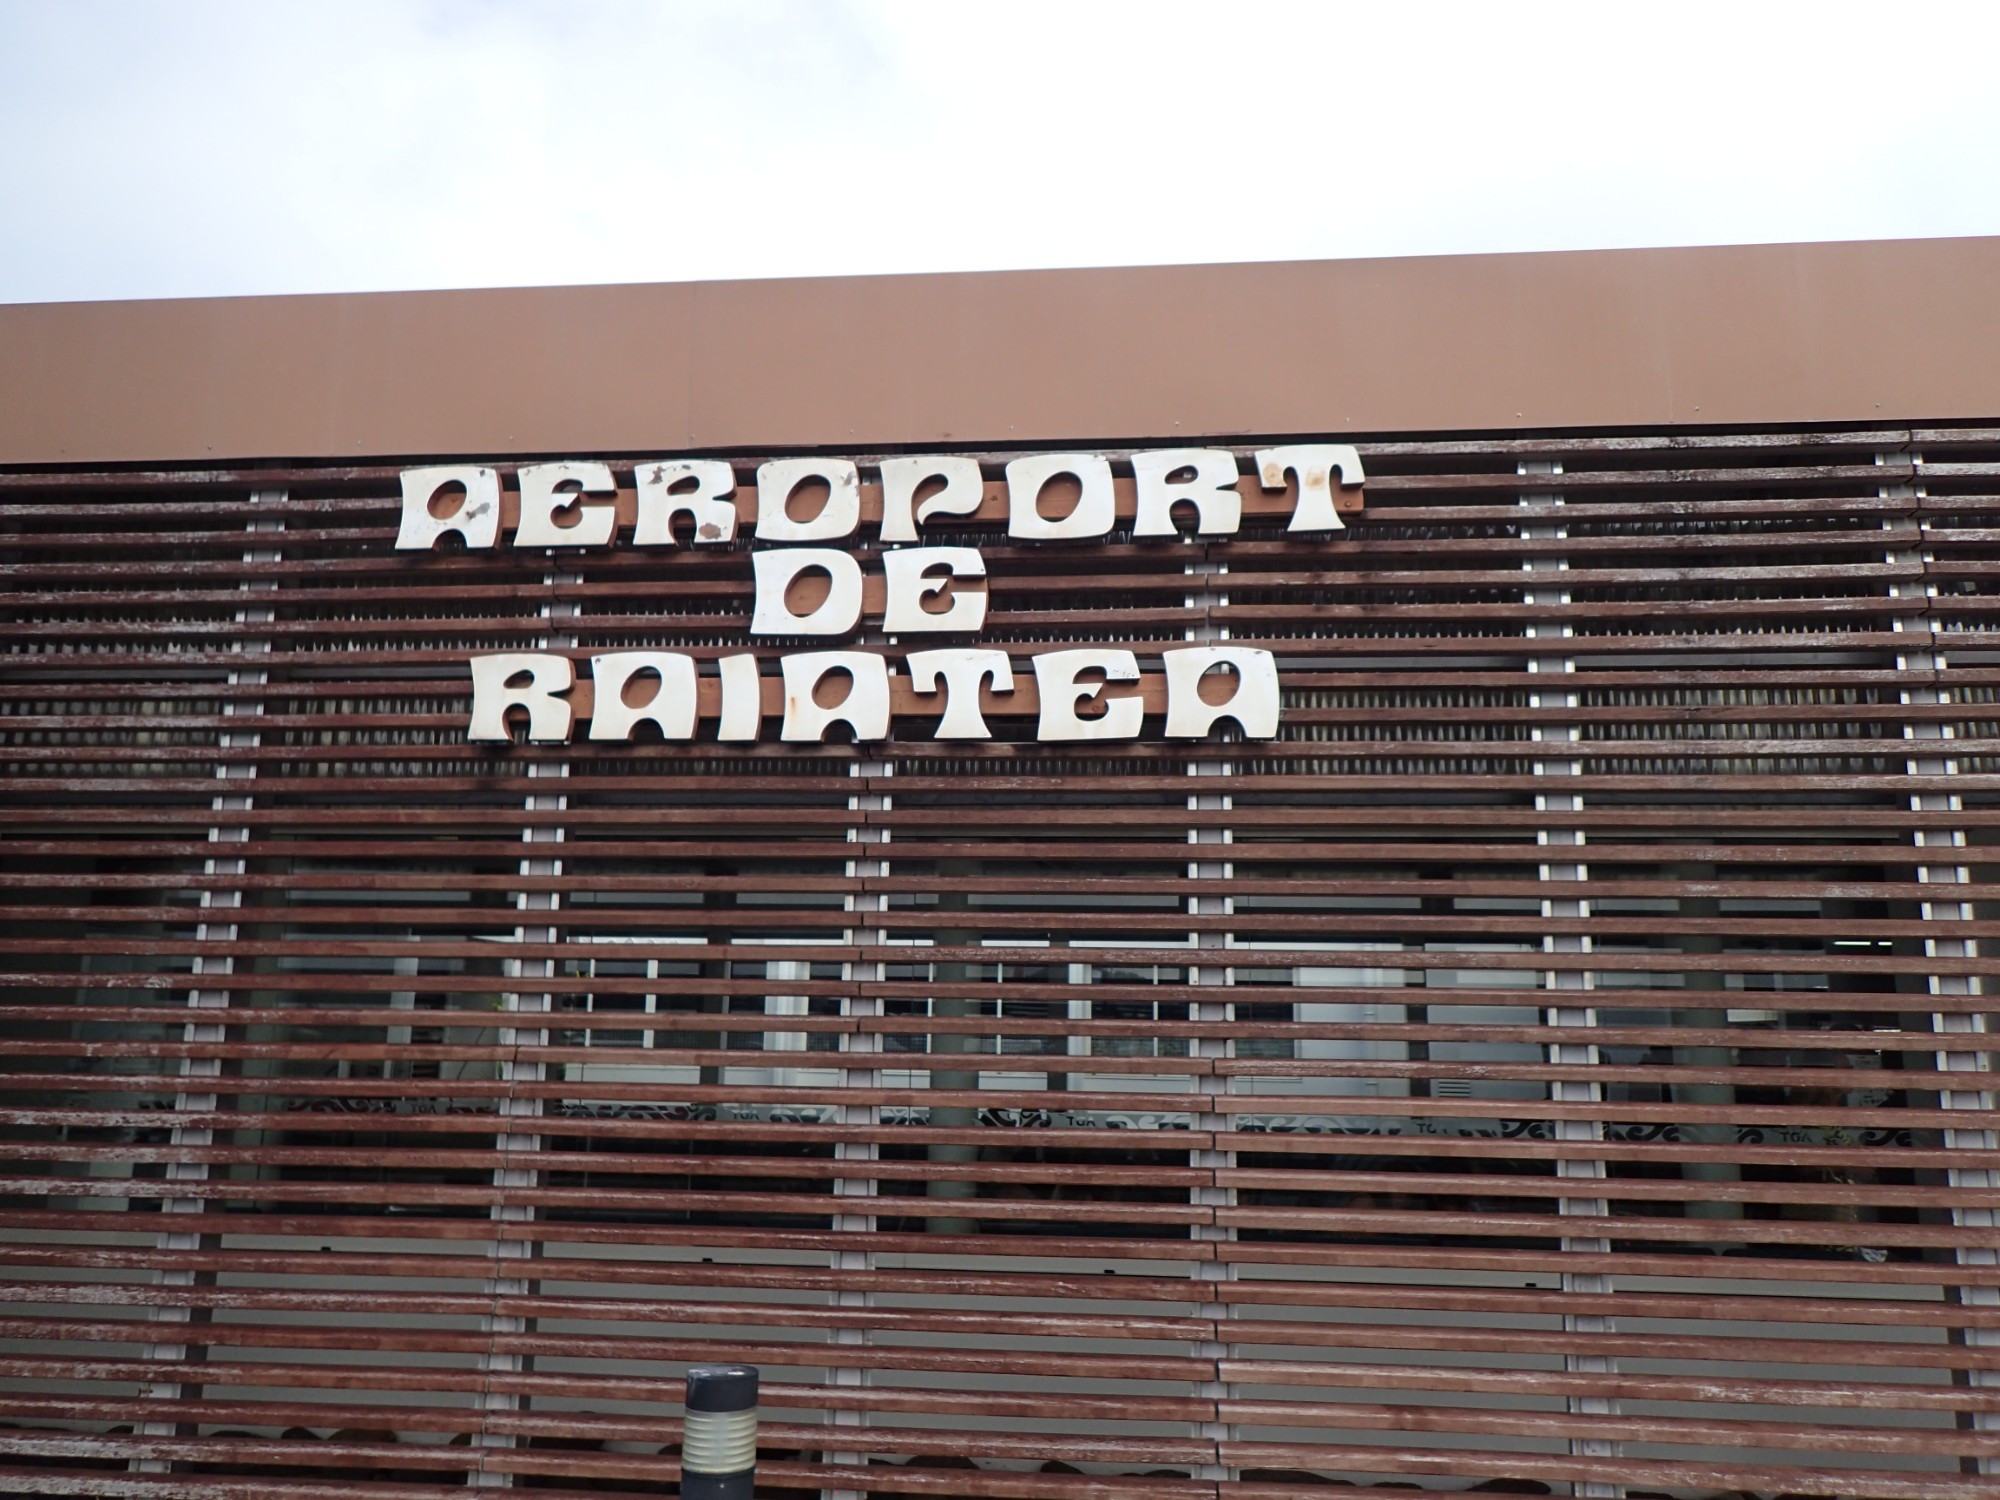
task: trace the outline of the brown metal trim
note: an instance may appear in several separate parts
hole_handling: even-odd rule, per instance
[[[0,464],[208,463],[275,458],[358,460],[382,455],[661,452],[725,448],[876,447],[1192,439],[1253,434],[1876,423],[1921,413],[1936,424],[1993,419],[2000,402],[2000,238],[745,282],[0,307]]]

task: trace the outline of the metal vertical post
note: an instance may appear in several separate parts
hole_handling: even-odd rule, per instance
[[[1572,626],[1560,620],[1529,622],[1526,633],[1532,641],[1552,644],[1549,653],[1529,655],[1529,706],[1537,715],[1530,734],[1539,748],[1532,768],[1537,779],[1536,811],[1546,818],[1536,837],[1545,854],[1538,873],[1542,882],[1575,885],[1588,881],[1585,831],[1564,818],[1583,810],[1583,793],[1561,783],[1581,776],[1584,765],[1572,751],[1582,735],[1579,724],[1541,719],[1542,711],[1579,708],[1574,657],[1560,644],[1573,634]],[[1567,1040],[1574,1030],[1598,1025],[1597,1010],[1589,1003],[1596,976],[1584,970],[1553,969],[1544,973],[1546,1025],[1559,1029],[1547,1049],[1551,1063],[1594,1067],[1601,1059],[1597,1045]],[[1532,607],[1566,608],[1570,603],[1567,557],[1545,554],[1526,557],[1523,602]],[[1581,895],[1552,895],[1542,901],[1542,916],[1548,921],[1588,919],[1591,902]],[[1603,1088],[1597,1081],[1557,1080],[1551,1084],[1551,1100],[1560,1103],[1602,1103]],[[1554,1137],[1560,1141],[1602,1142],[1605,1133],[1602,1119],[1554,1121]],[[1564,1294],[1601,1295],[1613,1290],[1609,1275],[1564,1271],[1560,1280]],[[1563,1159],[1555,1164],[1558,1177],[1599,1183],[1609,1175],[1604,1159]],[[1588,954],[1592,949],[1588,934],[1549,931],[1542,938],[1548,954]],[[1559,520],[1522,522],[1523,541],[1565,542],[1569,528]],[[1594,1196],[1561,1198],[1561,1215],[1601,1217],[1608,1213],[1608,1199]],[[1568,1410],[1579,1415],[1608,1416],[1617,1410],[1610,1396],[1582,1395],[1567,1397]],[[1565,1367],[1569,1372],[1611,1375],[1616,1365],[1608,1356],[1566,1354]],[[1607,1316],[1564,1314],[1564,1330],[1569,1333],[1607,1334],[1614,1324]],[[1573,1438],[1569,1446],[1573,1456],[1614,1457],[1619,1445],[1602,1438]],[[1610,1242],[1601,1236],[1565,1236],[1561,1241],[1564,1254],[1605,1254]],[[1562,473],[1560,461],[1530,460],[1517,465],[1522,478]],[[1623,1486],[1577,1481],[1572,1491],[1579,1496],[1617,1497]],[[1522,493],[1520,505],[1554,510],[1564,503],[1560,493]]]
[[[1970,883],[1959,793],[1918,788],[1909,797],[1915,847],[1939,857],[1916,867],[1918,883],[1939,890],[1921,901],[1926,957],[1963,962],[1978,957],[1977,940],[1952,932],[1953,925],[1973,920],[1973,906],[1950,889]],[[1940,1107],[1981,1123],[1944,1130],[1946,1149],[1992,1151],[2000,1147],[2000,1132],[1990,1127],[1998,1097],[1992,1087],[1994,1056],[1985,1040],[1991,1032],[1989,1012],[1941,1009],[1932,1014],[1933,1031],[1959,1040],[1959,1049],[1937,1051]],[[1904,706],[1940,707],[1952,703],[1951,690],[1942,683],[1947,658],[1928,607],[1936,583],[1921,577],[1912,583],[1891,579],[1890,598],[1913,601],[1914,611],[1893,617],[1892,627],[1899,637],[1897,669],[1906,678],[1899,699]],[[1943,779],[1959,774],[1959,759],[1950,751],[1956,732],[1949,722],[1927,721],[1904,723],[1903,736],[1910,746],[1906,775]],[[1959,1265],[1992,1268],[2000,1264],[2000,1219],[1992,1208],[1953,1206],[1953,1225],[1970,1233],[1954,1252]],[[1932,996],[1962,998],[1984,993],[1977,975],[1931,973],[1927,985]],[[1946,1177],[1952,1188],[1990,1191],[2000,1184],[2000,1175],[1987,1168],[1950,1168]],[[1922,454],[1911,452],[1915,483],[1879,486],[1881,498],[1915,498],[1922,517]],[[1969,1285],[1958,1288],[1961,1306],[2000,1307],[2000,1287]],[[1933,559],[1920,535],[1915,549],[1890,549],[1888,563],[1928,565]],[[1960,1331],[1968,1346],[2000,1346],[2000,1335],[1988,1328],[1966,1327]],[[1973,1431],[2000,1431],[2000,1414],[1977,1410],[1969,1415]],[[1969,1384],[1984,1388],[2000,1387],[2000,1372],[1967,1371]],[[2000,1461],[1983,1456],[1971,1461],[1980,1474],[2000,1473]],[[1878,466],[1892,463],[1896,455],[1877,453]],[[1916,673],[1928,675],[1929,682],[1909,682]],[[1963,1038],[1980,1039],[1967,1049]]]
[[[890,810],[894,797],[878,785],[893,776],[893,760],[869,757],[864,750],[849,766],[856,786],[847,803],[854,818],[847,835],[854,852],[846,865],[850,887],[845,906],[851,915],[886,911],[887,894],[868,883],[889,875],[889,830],[869,815]],[[837,1273],[860,1275],[875,1268],[875,1254],[865,1246],[877,1227],[874,1205],[878,1185],[872,1177],[839,1177],[834,1185],[845,1210],[833,1218],[836,1235],[863,1237],[860,1246],[836,1248],[830,1263]],[[848,1103],[847,1091],[879,1086],[882,1036],[873,1030],[842,1033],[843,1090],[834,1110],[836,1125],[878,1127],[882,1116],[878,1105]],[[874,1018],[884,1013],[878,984],[886,977],[882,959],[871,957],[848,962],[845,973],[851,987],[844,1003],[849,1018]],[[841,1165],[874,1163],[880,1155],[877,1142],[840,1139],[834,1150]],[[870,1382],[867,1368],[839,1365],[836,1351],[829,1374],[836,1388],[859,1390]],[[884,938],[880,927],[858,923],[845,931],[847,945],[878,950]],[[873,1292],[841,1286],[830,1294],[833,1305],[845,1308],[873,1307]],[[835,1408],[830,1419],[836,1428],[852,1430],[869,1425],[869,1413],[860,1406]],[[835,1328],[830,1335],[835,1348],[866,1346],[872,1337],[866,1328]],[[821,1492],[830,1500],[861,1500],[866,1480]],[[868,1456],[857,1449],[835,1451],[828,1461],[861,1469]]]
[[[1235,1261],[1203,1258],[1193,1261],[1193,1274],[1202,1292],[1197,1315],[1212,1322],[1217,1336],[1198,1344],[1196,1356],[1213,1362],[1213,1376],[1198,1387],[1201,1398],[1221,1404],[1234,1394],[1220,1367],[1235,1354],[1225,1330],[1236,1309],[1220,1292],[1238,1274]],[[1189,1006],[1191,1020],[1217,1024],[1231,1019],[1226,988],[1234,978],[1226,952],[1233,936],[1226,931],[1193,930],[1189,943],[1199,956],[1190,962],[1187,981],[1196,995],[1220,989],[1214,999],[1196,998]],[[1226,565],[1204,557],[1185,566],[1191,584],[1185,605],[1194,622],[1185,633],[1189,641],[1218,642],[1227,638],[1227,629],[1214,623],[1210,610],[1227,603]],[[1188,875],[1191,880],[1224,880],[1234,875],[1228,851],[1234,832],[1228,826],[1190,825]],[[1234,805],[1225,780],[1236,771],[1233,757],[1201,757],[1189,763],[1188,774],[1197,779],[1186,800],[1190,814],[1227,811]],[[1209,1105],[1193,1123],[1199,1133],[1228,1130],[1231,1117],[1221,1108],[1232,1081],[1228,1075],[1204,1073],[1195,1082]],[[1232,915],[1234,902],[1228,895],[1193,892],[1187,899],[1188,914],[1195,916]],[[1236,1189],[1214,1182],[1193,1188],[1195,1204],[1215,1212],[1235,1205]],[[1219,1410],[1212,1419],[1196,1424],[1194,1435],[1220,1445],[1235,1441],[1236,1431]],[[1192,1166],[1219,1174],[1235,1166],[1235,1151],[1197,1147]],[[1235,1240],[1234,1225],[1196,1223],[1192,1234],[1196,1244],[1213,1246]],[[1234,1055],[1231,1040],[1200,1037],[1189,1048],[1193,1056],[1212,1060]],[[1219,1460],[1199,1469],[1198,1478],[1234,1480],[1236,1474]]]
[[[266,712],[262,695],[243,696],[242,689],[268,686],[269,667],[251,664],[271,652],[270,636],[254,633],[275,623],[275,608],[266,598],[278,588],[277,579],[248,576],[238,585],[246,600],[234,613],[240,633],[232,648],[246,663],[229,671],[222,711],[225,718],[256,721]],[[217,851],[203,862],[206,877],[243,877],[248,866],[240,847],[250,840],[249,826],[229,820],[252,809],[256,762],[223,760],[216,765],[217,793],[211,801],[216,820],[207,837]],[[231,1006],[229,988],[202,988],[201,977],[234,974],[234,957],[226,954],[198,954],[193,961],[195,984],[188,997],[190,1017],[181,1030],[183,1042],[219,1044],[226,1039],[226,1025],[216,1014]],[[249,543],[241,557],[246,567],[277,563],[283,554],[274,537],[284,530],[285,489],[262,489],[250,494]],[[183,1058],[180,1063],[181,1087],[175,1098],[175,1115],[212,1114],[219,1106],[220,1058]],[[199,942],[234,943],[244,891],[209,885],[199,895],[204,916],[196,929]],[[162,1251],[191,1252],[202,1248],[200,1221],[206,1199],[193,1196],[166,1198],[161,1209],[177,1227],[158,1233],[154,1244]],[[160,1327],[144,1348],[145,1360],[185,1365],[192,1346],[171,1340],[171,1329],[195,1321],[195,1309],[184,1304],[152,1308],[149,1319]],[[145,1384],[144,1397],[159,1400],[191,1399],[201,1393],[197,1383],[171,1378]],[[207,1147],[215,1141],[211,1126],[176,1123],[170,1136],[174,1147]],[[260,731],[249,727],[223,729],[217,742],[222,751],[254,750],[262,744]],[[167,1181],[189,1183],[206,1182],[211,1174],[207,1163],[173,1161],[166,1168]],[[198,1273],[189,1268],[162,1268],[153,1274],[161,1287],[193,1287]],[[135,1426],[141,1436],[172,1436],[174,1423],[144,1420]],[[169,1466],[164,1460],[135,1459],[130,1466],[137,1472],[165,1472]]]
[[[516,1447],[516,1436],[487,1430],[489,1415],[524,1411],[528,1400],[513,1390],[494,1390],[491,1377],[524,1373],[532,1368],[532,1357],[498,1349],[500,1340],[530,1332],[530,1320],[496,1310],[501,1298],[530,1296],[536,1283],[528,1273],[541,1248],[533,1238],[508,1238],[507,1228],[534,1223],[536,1209],[515,1195],[530,1191],[540,1182],[537,1168],[510,1164],[517,1157],[532,1162],[545,1143],[539,1125],[546,1106],[541,1096],[518,1096],[516,1085],[542,1083],[548,1074],[544,1062],[520,1060],[518,1048],[546,1048],[553,993],[529,989],[524,982],[553,980],[559,972],[558,959],[512,957],[503,961],[503,972],[516,986],[502,993],[500,1081],[507,1086],[500,1100],[496,1148],[505,1163],[493,1171],[496,1199],[489,1213],[496,1229],[489,1249],[494,1268],[486,1289],[496,1308],[481,1319],[489,1344],[481,1358],[481,1425],[475,1441],[481,1454],[470,1482],[477,1487],[512,1488],[512,1473],[486,1469],[483,1451]],[[551,880],[563,874],[564,824],[538,820],[543,815],[568,811],[568,795],[560,789],[570,772],[570,762],[528,761],[528,779],[553,783],[547,791],[531,790],[524,800],[523,855],[517,868],[522,879]],[[549,595],[540,612],[548,628],[536,649],[559,652],[577,644],[573,630],[564,626],[582,612],[575,600],[558,598],[557,590],[582,583],[582,574],[551,570],[543,579]],[[561,906],[557,890],[524,888],[515,892],[515,906],[523,921],[512,934],[515,944],[553,945],[562,931],[546,919]]]

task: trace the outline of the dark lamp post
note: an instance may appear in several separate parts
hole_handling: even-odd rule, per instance
[[[751,1500],[755,1478],[759,1373],[755,1367],[740,1365],[693,1366],[687,1371],[681,1489],[682,1500]]]

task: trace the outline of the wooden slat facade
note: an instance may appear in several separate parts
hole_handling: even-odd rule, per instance
[[[397,463],[0,472],[0,1493],[410,1500],[472,1485],[559,1495],[675,1494],[681,1368],[720,1357],[764,1368],[763,1482],[771,1495],[1287,1500],[1427,1492],[1956,1500],[2000,1494],[2000,1200],[1986,952],[2000,908],[2000,429],[1863,429],[1362,439],[1367,508],[1332,538],[1292,535],[1268,506],[1236,538],[1040,547],[1007,541],[996,509],[929,539],[981,546],[991,578],[985,645],[1160,647],[1221,636],[1277,653],[1284,690],[1279,740],[1038,745],[1031,717],[995,714],[992,743],[941,744],[910,710],[883,745],[468,745],[466,657],[489,650],[678,649],[707,662],[749,646],[749,549],[395,554]]]

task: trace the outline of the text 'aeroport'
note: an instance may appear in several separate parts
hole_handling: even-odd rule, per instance
[[[491,466],[436,466],[405,471],[397,549],[430,551],[449,535],[470,549],[494,548],[507,521],[518,549],[612,546],[624,532],[633,547],[675,547],[681,522],[692,547],[731,545],[747,516],[762,547],[750,554],[756,596],[748,633],[771,638],[850,637],[872,604],[885,635],[975,635],[987,622],[986,564],[977,546],[912,544],[936,517],[1004,524],[1011,539],[1060,542],[1104,538],[1123,520],[1135,539],[1178,537],[1181,518],[1201,537],[1235,535],[1247,508],[1269,518],[1281,505],[1289,531],[1343,531],[1342,510],[1358,510],[1363,465],[1351,446],[1317,444],[1259,450],[1252,476],[1224,449],[1151,449],[1130,455],[1131,478],[1119,479],[1104,455],[1057,452],[1009,461],[1003,482],[988,484],[974,459],[952,456],[882,458],[868,486],[851,459],[777,459],[758,466],[753,497],[738,497],[734,469],[722,460],[653,459],[632,464],[628,491],[604,461],[522,464],[511,492]],[[707,679],[688,652],[636,650],[597,653],[583,682],[570,655],[552,651],[494,653],[472,658],[473,698],[468,734],[475,743],[506,743],[522,719],[530,742],[566,743],[585,719],[592,742],[629,742],[647,725],[665,740],[691,740],[706,719],[719,742],[755,742],[775,715],[783,742],[819,744],[838,729],[857,742],[885,740],[899,715],[934,716],[936,740],[990,739],[985,714],[1034,718],[1038,741],[1136,740],[1149,713],[1161,716],[1166,738],[1203,738],[1226,720],[1251,740],[1276,736],[1281,701],[1275,659],[1266,651],[1221,643],[1161,650],[1159,672],[1144,673],[1132,650],[1091,647],[1036,652],[1022,675],[1004,650],[961,646],[908,652],[901,677],[884,653],[860,650],[798,652],[779,658],[780,677],[764,678],[754,653],[725,654]],[[820,544],[853,538],[867,520],[885,545],[857,552]],[[1068,508],[1054,517],[1041,508],[1051,492]],[[792,512],[802,494],[818,501],[810,516]],[[864,575],[863,559],[881,566],[879,584]]]

